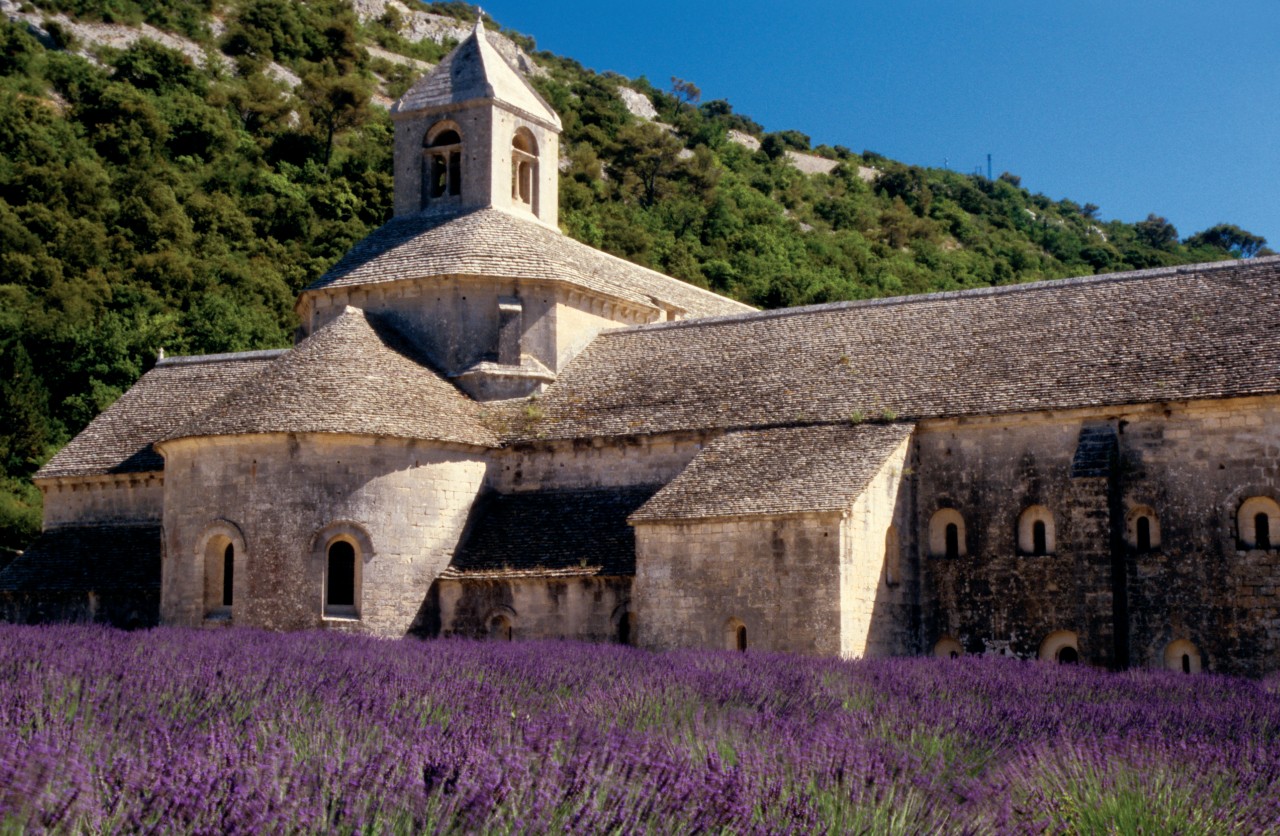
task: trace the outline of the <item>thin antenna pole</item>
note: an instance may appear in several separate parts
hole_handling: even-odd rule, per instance
[[[987,179],[989,180],[993,179],[992,176],[992,157],[991,153],[987,153]]]

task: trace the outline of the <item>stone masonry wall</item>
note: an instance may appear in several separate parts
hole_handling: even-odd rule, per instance
[[[1196,647],[1204,670],[1259,675],[1280,667],[1280,551],[1244,548],[1236,531],[1236,514],[1243,500],[1252,496],[1280,497],[1280,398],[1257,398],[927,423],[917,430],[916,556],[921,574],[922,625],[916,650],[927,653],[941,637],[956,638],[968,653],[1002,653],[1035,659],[1044,640],[1057,630],[1077,633],[1080,658],[1098,665],[1161,667],[1169,643],[1183,639]],[[1110,478],[1071,478],[1071,465],[1084,425],[1112,426],[1118,440],[1118,456]],[[958,509],[967,528],[960,558],[930,555],[928,531],[933,512],[946,506]],[[1051,515],[1053,547],[1048,555],[1030,555],[1016,543],[1019,514],[1031,505],[1043,505]],[[1141,553],[1133,542],[1133,514],[1149,513],[1156,545]]]
[[[841,522],[839,514],[748,517],[669,523],[636,524],[637,566],[633,590],[638,645],[658,649],[682,647],[735,648],[733,625],[745,625],[748,648],[835,656],[841,652]]]
[[[850,514],[841,523],[840,600],[841,626],[840,656],[848,658],[907,654],[913,646],[911,626],[915,618],[914,607],[916,578],[910,562],[901,556],[911,529],[911,482],[906,473],[911,441],[907,438],[887,460],[879,472],[854,502]]]
[[[500,298],[518,297],[523,304],[520,350],[556,373],[599,332],[607,328],[646,323],[653,317],[652,311],[617,304],[587,294],[540,283],[488,277],[434,277],[427,280],[337,288],[323,294],[307,294],[303,298],[301,315],[308,335],[340,314],[348,304],[376,313],[388,313],[445,374],[456,374],[483,360],[497,361]]]
[[[495,454],[493,467],[487,483],[490,488],[504,493],[517,491],[660,485],[675,478],[701,449],[703,437],[695,435],[670,435],[630,439],[589,439],[578,441],[517,445]]]
[[[420,614],[431,582],[448,565],[484,476],[485,464],[480,455],[431,443],[316,434],[226,437],[182,440],[165,445],[166,465],[162,621],[172,624],[205,624],[203,543],[212,531],[242,534],[244,555],[238,555],[231,623],[274,629],[330,628],[392,636],[405,634]],[[324,618],[325,545],[330,535],[353,534],[358,546],[358,619]]]
[[[510,624],[512,639],[568,639],[603,642],[619,640],[619,623],[629,613],[631,578],[573,578],[478,580],[439,580],[431,589],[431,604],[439,616],[439,621],[423,625],[426,635],[481,637],[490,636],[490,623],[495,616],[504,615]]]
[[[44,511],[44,528],[78,524],[129,521],[161,520],[163,504],[163,479],[161,473],[144,473],[113,477],[67,478],[41,480],[39,484],[43,495]]]

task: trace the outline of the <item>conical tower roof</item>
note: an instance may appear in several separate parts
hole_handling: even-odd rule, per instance
[[[490,100],[513,109],[558,131],[561,126],[559,117],[534,89],[502,56],[489,41],[482,23],[478,21],[471,35],[442,60],[432,72],[417,82],[394,106],[392,114],[402,114],[438,108],[452,107],[465,102]]]

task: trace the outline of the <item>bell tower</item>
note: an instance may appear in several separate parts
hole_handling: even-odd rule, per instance
[[[558,139],[561,128],[559,116],[491,44],[480,21],[473,32],[395,104],[394,193],[395,215],[492,207],[525,214],[554,229],[558,224]]]

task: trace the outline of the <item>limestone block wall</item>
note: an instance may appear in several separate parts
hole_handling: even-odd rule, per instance
[[[117,476],[105,476],[78,478],[42,479],[37,483],[43,495],[44,525],[46,529],[66,525],[97,523],[161,520],[163,503],[163,474],[158,472]]]
[[[914,602],[917,582],[913,562],[903,557],[911,545],[911,481],[907,475],[911,442],[908,438],[886,460],[878,473],[858,497],[840,527],[840,656],[847,657],[906,655],[913,649]]]
[[[230,623],[273,629],[331,628],[383,635],[404,635],[421,613],[431,582],[449,563],[487,468],[480,452],[425,442],[345,436],[279,434],[178,440],[164,444],[166,467],[161,618],[167,624],[200,625],[209,613],[206,584],[221,584],[220,573],[207,571],[207,559],[217,559],[227,541],[235,545],[236,565]],[[333,537],[346,537],[356,548],[356,617],[326,617],[324,602],[326,546]]]
[[[630,612],[630,578],[608,577],[466,580],[438,580],[431,590],[432,611],[439,617],[421,626],[426,635],[507,638],[502,626],[509,627],[511,639],[567,639],[604,642],[619,641],[621,624]]]
[[[489,488],[504,493],[531,490],[540,490],[661,485],[673,480],[700,451],[708,436],[696,434],[674,434],[640,438],[602,439],[517,445],[495,453],[488,481]]]
[[[642,308],[551,284],[490,277],[446,276],[420,280],[358,287],[343,287],[305,294],[299,304],[305,334],[310,334],[342,313],[347,304],[376,313],[389,314],[403,331],[447,374],[456,374],[483,360],[497,361],[499,334],[499,299],[518,298],[522,304],[520,351],[557,373],[602,329],[652,322],[659,314],[651,308]]]
[[[455,108],[447,112],[392,115],[395,122],[393,165],[394,191],[394,211],[396,216],[412,214],[439,204],[463,206],[483,206],[489,203],[488,197],[495,188],[488,163],[492,138],[491,109],[486,107]],[[455,197],[443,196],[423,207],[423,151],[428,132],[434,137],[442,129],[452,129],[461,137],[461,194]]]
[[[1100,661],[1105,654],[1096,637],[1083,632],[1087,597],[1110,592],[1107,575],[1095,576],[1077,559],[1080,546],[1095,530],[1078,531],[1072,511],[1070,471],[1083,418],[1069,420],[1048,416],[1032,416],[1004,422],[944,423],[921,425],[917,431],[918,457],[917,538],[924,610],[920,652],[928,652],[942,639],[956,640],[968,653],[999,653],[1035,659],[1042,641],[1057,629],[1079,632],[1079,652],[1086,658]],[[1054,546],[1050,555],[1022,555],[1018,547],[1018,518],[1031,506],[1045,506],[1053,515]],[[959,555],[947,556],[929,534],[933,514],[948,507],[960,513]]]
[[[735,648],[737,627],[745,627],[747,648],[837,656],[842,650],[841,583],[842,526],[840,514],[745,517],[666,523],[636,524],[637,565],[633,591],[638,644],[658,650],[679,647]]]
[[[1280,398],[1257,398],[1136,406],[1130,408],[926,423],[917,432],[916,559],[920,568],[922,620],[917,649],[926,653],[941,639],[955,639],[966,652],[1003,653],[1036,659],[1052,635],[1069,632],[1082,659],[1098,665],[1163,667],[1172,642],[1190,642],[1203,669],[1258,675],[1280,667],[1280,552],[1248,547],[1236,523],[1240,506],[1247,497],[1280,497]],[[1071,478],[1071,466],[1082,426],[1112,426],[1118,442],[1117,461],[1108,477]],[[947,506],[960,512],[964,526],[961,555],[948,557],[929,545],[930,518]],[[1029,554],[1026,541],[1019,545],[1019,517],[1035,504],[1048,511],[1048,554]],[[1136,517],[1147,516],[1149,548],[1137,548]]]
[[[1256,549],[1242,541],[1236,517],[1245,499],[1258,496],[1280,501],[1280,398],[1170,405],[1166,410],[1124,416],[1122,447],[1123,513],[1128,520],[1137,510],[1150,508],[1158,525],[1158,544],[1141,553],[1126,542],[1131,656],[1136,665],[1163,667],[1165,650],[1172,641],[1185,640],[1196,646],[1205,669],[1259,675],[1280,670],[1280,550],[1280,520],[1272,520],[1272,549]]]
[[[462,106],[428,113],[396,114],[394,146],[394,204],[396,217],[441,205],[455,205],[459,207],[494,206],[510,210],[525,209],[513,197],[512,141],[518,130],[528,131],[536,145],[538,162],[532,205],[524,211],[550,227],[558,227],[558,134],[541,124],[506,109],[489,106]],[[442,128],[453,129],[461,137],[461,194],[451,197],[446,195],[423,203],[423,180],[422,165],[424,142],[428,135],[434,138]]]
[[[494,150],[489,160],[491,168],[488,178],[494,184],[492,204],[497,207],[527,211],[543,223],[558,228],[558,169],[559,157],[558,134],[540,124],[504,109],[494,109],[492,115],[491,128]],[[513,175],[512,154],[512,141],[518,131],[527,132],[536,145],[537,167],[534,178],[532,203],[528,208],[513,198],[512,179]]]

